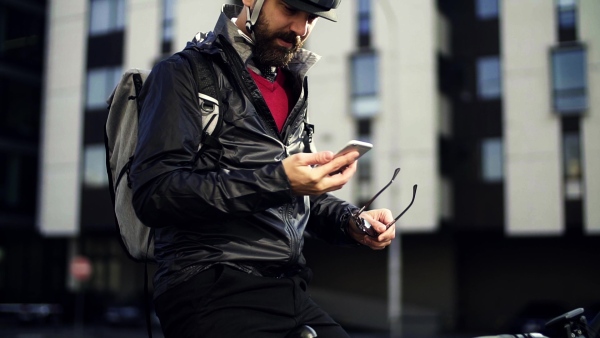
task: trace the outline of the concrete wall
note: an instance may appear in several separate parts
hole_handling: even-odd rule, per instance
[[[600,234],[600,190],[600,144],[600,33],[600,2],[593,0],[580,0],[578,14],[578,28],[580,40],[587,46],[588,94],[589,108],[582,120],[582,138],[583,150],[582,154],[584,177],[584,225],[587,232],[591,234]]]
[[[39,202],[37,225],[43,235],[50,236],[72,235],[79,232],[79,226],[82,138],[82,114],[85,97],[85,69],[88,26],[88,1],[52,0],[49,3],[49,16],[47,21],[48,33],[42,111],[42,130],[40,150],[40,165]]]
[[[503,75],[503,89],[504,119],[506,232],[512,235],[537,234],[560,234],[564,227],[564,206],[562,192],[560,118],[552,112],[551,83],[550,48],[556,44],[555,2],[549,1],[522,0],[507,0],[501,2],[501,44]],[[536,13],[533,21],[532,13]]]
[[[308,72],[309,86],[309,118],[311,123],[315,125],[315,134],[314,138],[318,150],[338,151],[349,141],[355,137],[355,126],[350,109],[350,57],[352,52],[356,50],[356,28],[355,23],[357,2],[342,2],[336,11],[338,18],[338,22],[333,22],[323,19],[319,20],[307,41],[306,48],[321,56],[319,62]],[[357,203],[354,197],[355,179],[334,194],[339,197]]]
[[[196,33],[203,32],[212,31],[220,15],[222,6],[225,1],[209,1],[187,0],[179,0],[176,2],[175,17],[174,42],[173,47],[175,51],[183,49],[188,41],[192,40]]]
[[[162,0],[129,0],[128,17],[126,21],[125,39],[124,46],[125,50],[123,70],[131,68],[141,68],[150,69],[160,54],[161,50],[162,34],[162,17],[163,13]]]
[[[437,144],[438,126],[438,104],[436,54],[438,47],[438,27],[436,23],[437,13],[435,2],[431,0],[417,0],[395,1],[373,1],[373,17],[375,47],[381,54],[381,89],[382,111],[375,121],[374,135],[376,172],[374,183],[376,187],[383,187],[390,179],[394,169],[400,166],[401,172],[393,186],[382,195],[378,205],[390,208],[395,213],[400,213],[411,201],[413,184],[418,184],[417,198],[412,208],[399,222],[403,231],[433,231],[437,226],[440,213],[439,208],[440,179],[437,172],[438,164]]]

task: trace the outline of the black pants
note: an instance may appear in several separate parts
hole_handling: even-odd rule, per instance
[[[306,281],[298,276],[282,278],[257,277],[224,265],[218,265],[198,274],[186,282],[176,286],[161,295],[154,301],[157,314],[166,338],[185,338],[189,337],[220,338],[239,337],[282,338],[295,328],[302,325],[309,325],[315,330],[319,338],[349,338],[348,334],[324,311],[311,299],[307,291]]]

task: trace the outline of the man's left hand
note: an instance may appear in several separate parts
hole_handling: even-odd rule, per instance
[[[395,223],[386,229],[386,225],[393,221],[393,217],[391,211],[387,209],[375,209],[373,210],[365,211],[359,216],[369,222],[372,226],[379,234],[377,237],[373,237],[365,233],[357,227],[351,219],[348,225],[350,236],[358,242],[375,250],[381,250],[387,247],[395,237]]]

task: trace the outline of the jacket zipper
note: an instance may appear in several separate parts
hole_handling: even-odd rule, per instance
[[[303,101],[299,109],[295,110],[297,109],[292,108],[292,110],[285,123],[282,129],[283,130],[285,131],[285,136],[288,137],[289,135],[288,130],[290,126],[294,124],[296,119],[298,118],[302,111],[305,114],[307,114],[306,110],[308,99],[308,93],[303,83],[302,87],[303,92],[304,90],[304,96],[301,98]]]
[[[230,58],[232,46],[227,43],[219,43],[223,48],[222,58],[225,65],[233,65],[233,74],[245,95],[251,102],[255,108],[259,116],[268,127],[268,131],[277,139],[281,141],[281,136],[277,130],[273,117],[266,107],[266,103],[258,101],[257,97],[253,96],[244,79],[242,73],[250,77],[250,75],[241,62],[237,54]],[[290,204],[285,206],[283,217],[284,217],[284,225],[290,237],[290,264],[296,264],[299,256],[299,235],[290,222],[291,216]],[[294,113],[294,119],[297,118],[298,112]],[[288,118],[287,126],[292,120]],[[287,148],[287,140],[283,143]],[[301,107],[304,109],[306,100]],[[263,110],[259,108],[264,107]]]
[[[292,222],[290,222],[292,210],[289,204],[285,206],[283,218],[285,219],[285,226],[288,233],[290,237],[290,259],[288,265],[292,266],[297,263],[297,258],[298,260],[300,248],[299,247],[300,239],[296,229],[292,226]]]

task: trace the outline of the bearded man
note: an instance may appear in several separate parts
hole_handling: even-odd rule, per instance
[[[134,205],[138,218],[154,229],[155,255],[158,265],[154,280],[154,305],[166,337],[291,337],[301,326],[321,337],[348,337],[347,332],[310,298],[307,286],[312,275],[302,253],[305,232],[335,245],[364,245],[376,250],[385,248],[395,237],[395,226],[385,227],[393,219],[388,209],[366,211],[360,215],[380,234],[373,236],[362,232],[351,217],[359,208],[328,193],[346,185],[356,171],[357,151],[336,157],[329,151],[315,152],[312,143],[312,125],[308,124],[306,72],[320,57],[302,47],[320,18],[337,21],[335,10],[342,0],[243,0],[243,6],[225,5],[213,31],[197,35],[186,48],[199,50],[212,64],[213,72],[219,91],[217,98],[208,98],[198,91],[192,67],[180,53],[158,63],[144,85],[141,95],[142,107],[139,119],[138,142],[130,173]],[[212,135],[205,136],[202,117],[205,109],[219,109],[218,126]]]

